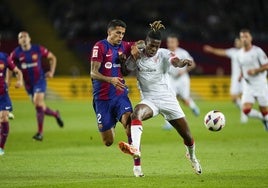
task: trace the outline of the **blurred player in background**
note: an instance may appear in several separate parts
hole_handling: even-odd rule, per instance
[[[177,35],[175,34],[170,34],[167,38],[167,48],[172,52],[178,57],[181,59],[187,59],[192,60],[192,64],[191,66],[187,66],[181,67],[183,68],[171,66],[169,71],[170,79],[171,86],[175,92],[177,96],[179,96],[183,101],[192,111],[195,116],[199,116],[200,112],[199,108],[190,96],[190,77],[188,73],[189,72],[194,69],[196,65],[195,64],[191,55],[184,49],[180,47],[179,46],[179,39]],[[172,127],[167,120],[163,128],[168,130],[172,128]]]
[[[126,24],[121,20],[111,20],[107,27],[107,38],[97,42],[92,49],[91,60],[91,76],[93,88],[93,107],[96,113],[97,125],[103,141],[106,146],[110,146],[113,144],[115,135],[114,128],[119,120],[126,130],[129,143],[131,143],[131,138],[129,129],[130,123],[130,114],[133,112],[131,103],[128,97],[128,90],[123,78],[122,67],[125,62],[126,55],[130,55],[131,47],[133,43],[122,41],[126,31]],[[138,159],[134,160],[134,165],[140,165],[140,160]]]
[[[9,124],[8,120],[9,112],[12,111],[12,105],[8,92],[8,83],[6,83],[6,77],[7,69],[15,73],[17,77],[17,81],[14,88],[18,88],[23,86],[23,79],[21,71],[13,64],[11,60],[8,56],[7,54],[0,52],[0,155],[4,155],[4,149],[5,145],[9,132]]]
[[[240,75],[240,68],[236,58],[237,52],[241,49],[242,45],[240,38],[235,38],[234,45],[234,47],[226,49],[219,48],[215,48],[211,46],[207,45],[204,46],[203,49],[205,52],[213,54],[218,56],[227,57],[231,59],[231,76],[230,93],[233,103],[241,110],[241,114],[240,119],[241,123],[246,123],[248,120],[247,116],[243,113],[241,101],[242,85],[242,81],[239,79]]]
[[[242,104],[243,112],[250,117],[254,117],[258,118],[262,120],[266,131],[268,131],[268,89],[267,80],[268,60],[267,56],[264,51],[260,48],[252,44],[252,36],[249,30],[243,28],[240,32],[240,39],[242,43],[243,48],[238,51],[237,56],[237,60],[241,68],[242,77],[245,81],[245,84],[243,84],[242,100]],[[257,99],[257,101],[259,106],[260,112],[252,109],[253,105]]]
[[[45,101],[45,95],[47,83],[46,82],[46,78],[53,78],[54,76],[56,65],[56,58],[54,54],[44,47],[40,45],[31,44],[31,39],[28,32],[23,31],[18,34],[18,40],[19,46],[12,52],[10,56],[15,65],[22,71],[23,75],[25,88],[28,94],[31,98],[34,104],[36,111],[36,115],[38,127],[38,131],[32,138],[38,141],[43,141],[43,131],[44,117],[45,115],[52,116],[55,118],[59,127],[65,126],[60,116],[59,111],[55,111],[46,106]],[[42,61],[41,63],[42,58],[48,58],[50,65],[50,70],[45,73],[42,67]]]
[[[159,114],[163,115],[166,120],[175,128],[179,135],[183,138],[186,149],[187,156],[190,160],[192,166],[197,174],[201,174],[201,167],[195,155],[195,147],[194,140],[192,136],[183,111],[182,110],[170,85],[168,73],[170,66],[180,67],[189,66],[192,64],[192,60],[180,59],[173,54],[173,53],[166,49],[159,48],[161,44],[161,34],[160,29],[165,27],[161,23],[161,21],[156,21],[150,25],[152,29],[147,33],[146,42],[146,48],[141,52],[137,47],[133,47],[131,53],[132,55],[128,58],[127,62],[129,69],[137,69],[137,78],[142,97],[142,101],[137,105],[136,105],[131,117],[131,127],[132,145],[121,141],[119,144],[120,149],[125,153],[129,154],[135,158],[141,158],[140,144],[142,132],[143,132],[142,121],[153,117]],[[134,174],[137,178],[143,176],[141,166],[134,166]]]

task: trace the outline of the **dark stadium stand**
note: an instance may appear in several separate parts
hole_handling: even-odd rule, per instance
[[[132,38],[140,38],[144,36],[144,32],[147,28],[148,22],[157,19],[162,19],[168,30],[178,31],[183,39],[193,41],[232,41],[235,35],[242,27],[249,27],[255,35],[255,40],[264,40],[268,41],[268,35],[264,34],[268,32],[268,25],[266,23],[268,4],[266,0],[249,1],[251,0],[235,1],[230,0],[220,1],[214,0],[200,1],[196,0],[178,1],[166,0],[168,1],[158,0],[152,1],[136,0],[119,0],[115,1],[105,0],[100,1],[98,0],[70,0],[66,1],[58,0],[42,0],[45,11],[51,20],[61,36],[70,39],[84,38],[89,39],[102,37],[108,20],[112,18],[120,18],[126,21],[128,25],[127,37]]]

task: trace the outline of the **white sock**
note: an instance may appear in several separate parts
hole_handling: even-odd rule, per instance
[[[238,97],[235,101],[235,105],[240,109],[242,109],[242,105],[240,97],[239,99]]]
[[[196,103],[190,98],[189,101],[189,107],[192,109],[196,109],[197,107]]]
[[[261,112],[257,111],[259,110],[252,109],[251,110],[248,114],[249,117],[256,118],[262,120],[263,120],[263,114],[262,116]]]
[[[196,158],[195,153],[195,144],[191,145],[193,146],[189,146],[185,145],[187,151],[190,157],[190,159],[195,159]]]
[[[268,114],[264,116],[263,115],[263,119],[266,121],[268,121]]]
[[[140,147],[141,138],[142,132],[143,130],[141,121],[137,120],[133,120],[131,123],[131,130],[132,144],[135,148],[139,149]]]

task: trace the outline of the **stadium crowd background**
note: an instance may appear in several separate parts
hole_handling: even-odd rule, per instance
[[[29,0],[22,3],[27,4],[32,3],[39,7],[43,16],[47,18],[55,31],[59,40],[64,40],[69,49],[79,58],[76,63],[81,65],[82,69],[89,70],[88,56],[93,44],[98,40],[106,37],[106,26],[108,21],[114,18],[119,18],[124,20],[128,26],[125,40],[132,40],[143,39],[148,27],[148,23],[158,19],[162,20],[166,27],[165,35],[171,32],[177,32],[181,38],[181,46],[188,50],[195,59],[198,65],[196,70],[191,73],[196,75],[217,74],[230,74],[230,64],[228,59],[216,57],[212,55],[204,54],[202,50],[202,46],[207,43],[211,44],[217,47],[227,48],[232,46],[234,37],[238,34],[239,30],[244,27],[248,28],[252,31],[254,38],[254,43],[262,47],[267,53],[268,49],[268,25],[266,19],[268,16],[268,2],[264,0],[255,0],[257,1],[243,0],[234,1],[228,0],[209,0],[205,1],[191,0],[176,1],[168,0],[164,1],[160,0],[151,1],[135,0],[131,0],[127,1],[119,0],[114,1],[110,0],[74,0]],[[15,13],[16,9],[12,8],[8,0],[0,0],[0,31],[3,43],[1,50],[8,52],[16,45],[17,33],[21,30],[25,29],[23,21]],[[64,66],[64,62],[59,59],[59,64],[64,71],[59,74],[70,74],[69,68]],[[76,74],[84,74],[89,71],[75,70],[76,65],[72,70]],[[33,43],[40,43],[38,38],[34,38]],[[40,37],[45,35],[41,29],[40,31]],[[31,28],[27,27],[26,29],[31,33]],[[59,56],[59,52],[55,50],[55,54]],[[19,1],[16,6],[21,6]],[[47,46],[50,50],[53,46]],[[22,8],[21,11],[28,11]],[[44,36],[49,40],[49,36]]]

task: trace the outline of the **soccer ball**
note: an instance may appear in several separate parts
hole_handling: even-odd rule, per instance
[[[219,111],[215,110],[213,110],[209,112],[205,115],[204,122],[204,124],[208,130],[213,131],[220,131],[225,125],[225,117],[223,113]]]

